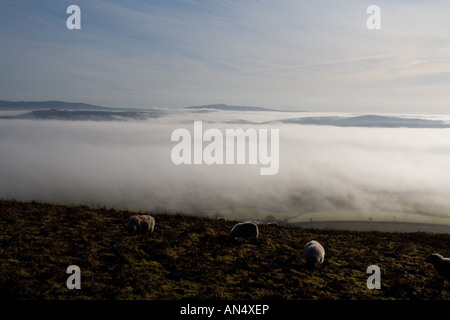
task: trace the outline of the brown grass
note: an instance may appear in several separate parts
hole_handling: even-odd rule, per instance
[[[156,224],[154,233],[147,236],[127,236],[124,225],[133,212],[108,209],[94,209],[84,206],[62,206],[43,203],[2,200],[0,204],[0,299],[161,299],[264,300],[363,300],[450,299],[450,285],[438,276],[432,266],[423,260],[434,251],[450,257],[450,235],[426,233],[391,233],[306,229],[298,227],[260,225],[260,240],[258,244],[248,241],[231,241],[228,236],[234,222],[177,214],[154,214]],[[316,270],[309,270],[305,265],[302,253],[304,245],[313,238],[322,243],[326,251],[325,262]],[[374,263],[381,268],[381,290],[368,290],[366,268]],[[81,269],[81,290],[69,290],[66,286],[68,265],[78,265]]]

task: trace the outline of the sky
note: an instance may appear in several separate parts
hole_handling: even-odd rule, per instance
[[[44,0],[40,1],[4,0],[0,12],[0,100],[27,101],[59,100],[88,103],[113,107],[148,107],[171,108],[220,103],[274,108],[297,111],[427,113],[447,113],[449,109],[450,83],[450,2],[442,0],[422,1],[397,0],[369,2],[357,0],[326,0],[312,1],[290,0],[235,0],[217,1],[209,0],[131,1],[103,0]],[[81,30],[70,30],[66,27],[67,7],[74,4],[81,8]],[[380,6],[381,30],[369,30],[365,23],[370,15],[366,11],[371,3]]]

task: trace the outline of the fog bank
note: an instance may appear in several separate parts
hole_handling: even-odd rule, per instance
[[[89,122],[14,120],[0,120],[0,198],[82,204],[148,211],[166,210],[198,215],[224,215],[229,217],[263,219],[268,215],[280,219],[296,217],[295,221],[312,219],[319,220],[359,219],[420,221],[450,223],[450,129],[360,128],[349,127],[313,126],[280,123],[268,124],[221,123],[207,115],[192,114],[139,121],[121,122]],[[216,128],[224,132],[229,128],[279,129],[280,135],[279,173],[272,176],[260,176],[260,165],[174,165],[171,160],[171,151],[175,144],[170,138],[173,131],[179,127],[193,131],[193,120],[203,120],[205,129]],[[241,119],[240,113],[231,118]]]

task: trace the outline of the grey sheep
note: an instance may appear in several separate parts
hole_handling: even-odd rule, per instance
[[[150,233],[153,233],[155,225],[155,219],[149,215],[134,215],[130,217],[130,218],[127,225],[127,230],[129,234],[135,234],[139,233],[146,234],[150,231]]]
[[[258,226],[255,223],[249,222],[242,222],[244,223],[239,223],[234,226],[231,231],[230,237],[233,239],[238,238],[254,238],[257,243],[259,234]]]
[[[450,280],[450,260],[449,258],[445,258],[441,255],[437,253],[432,253],[434,254],[431,254],[427,257],[426,262],[430,262],[432,264],[439,275],[448,280]]]
[[[323,263],[325,254],[325,251],[322,245],[318,242],[314,240],[308,242],[305,247],[304,250],[304,254],[307,264],[311,267],[316,267]]]

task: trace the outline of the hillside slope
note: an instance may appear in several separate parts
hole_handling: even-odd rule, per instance
[[[181,299],[185,298],[226,300],[231,299],[336,300],[351,299],[362,300],[385,299],[450,299],[449,283],[442,280],[424,259],[435,250],[445,256],[450,256],[450,235],[425,233],[388,233],[306,229],[298,227],[260,225],[260,242],[256,244],[250,241],[234,242],[228,239],[229,232],[236,221],[227,221],[176,214],[155,214],[156,225],[154,234],[146,236],[128,236],[125,232],[125,225],[132,212],[104,209],[94,209],[84,206],[64,206],[33,202],[22,202],[3,200],[0,204],[0,299]],[[325,263],[313,271],[306,268],[302,255],[303,247],[312,238],[324,244],[326,252]],[[366,286],[368,265],[377,264],[381,269],[381,290],[369,290]],[[68,265],[78,265],[81,270],[81,290],[69,290],[66,286]]]

